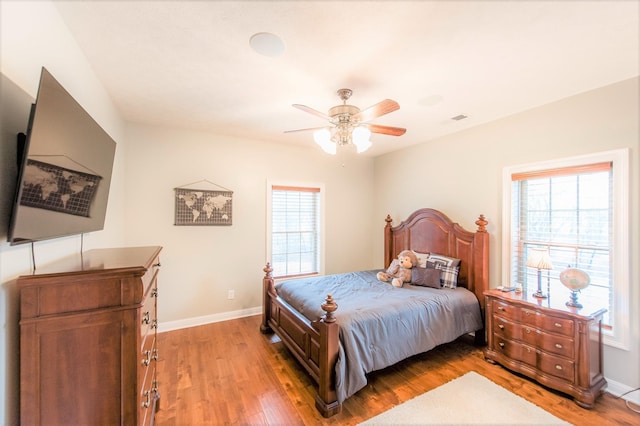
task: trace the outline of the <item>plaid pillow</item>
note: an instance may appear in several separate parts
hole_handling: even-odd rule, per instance
[[[458,279],[459,266],[449,266],[445,263],[441,262],[432,262],[430,259],[427,263],[427,267],[440,270],[440,280],[442,288],[456,288]]]

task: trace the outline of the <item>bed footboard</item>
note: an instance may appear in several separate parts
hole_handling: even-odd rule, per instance
[[[341,405],[337,400],[335,388],[335,366],[338,354],[338,333],[339,329],[333,314],[338,307],[330,293],[321,306],[325,314],[322,318],[316,321],[310,321],[295,310],[277,295],[271,273],[272,269],[268,262],[264,269],[265,275],[263,279],[263,311],[260,329],[262,333],[276,333],[283,343],[306,370],[318,385],[318,393],[315,399],[315,405],[324,417],[329,417],[341,412]]]

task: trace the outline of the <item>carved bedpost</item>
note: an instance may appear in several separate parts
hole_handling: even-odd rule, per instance
[[[321,307],[325,314],[316,326],[320,336],[320,349],[322,352],[319,357],[320,366],[319,373],[318,393],[315,400],[316,407],[322,414],[326,418],[330,417],[341,412],[342,404],[337,401],[337,397],[335,389],[335,365],[337,360],[339,348],[339,327],[337,323],[334,314],[338,307],[330,293]]]
[[[483,321],[483,330],[476,332],[475,339],[475,343],[480,346],[485,345],[487,331],[485,328],[484,320],[486,317],[486,299],[484,295],[484,291],[489,289],[489,235],[486,229],[488,222],[483,214],[480,214],[478,220],[474,223],[479,226],[474,236],[474,261],[476,264],[474,280],[475,285],[474,290],[476,296],[480,302]]]
[[[475,223],[478,227],[477,232],[481,232],[486,233],[486,226],[488,223],[488,222],[483,214],[480,214],[478,220],[475,221]]]
[[[262,270],[266,273],[263,279],[263,305],[262,322],[260,326],[260,330],[263,334],[272,333],[273,331],[269,325],[271,314],[271,295],[275,293],[274,282],[271,272],[272,274],[273,269],[268,261],[264,269]]]
[[[386,224],[384,228],[384,269],[388,268],[392,261],[395,256],[393,250],[391,227],[392,219],[389,214],[385,219]]]

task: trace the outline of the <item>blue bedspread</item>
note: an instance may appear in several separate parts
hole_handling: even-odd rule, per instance
[[[366,373],[384,368],[411,356],[427,351],[438,345],[452,341],[462,335],[483,328],[479,303],[473,293],[463,288],[449,289],[436,289],[405,284],[401,289],[375,279],[378,270],[372,270],[325,276],[297,279],[276,283],[277,294],[308,319],[313,321],[319,319],[324,313],[320,307],[329,292],[339,306],[334,315],[340,328],[340,348],[335,372],[337,397],[340,403],[367,384]]]

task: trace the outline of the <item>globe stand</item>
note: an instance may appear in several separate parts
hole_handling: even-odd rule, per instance
[[[578,302],[578,291],[571,291],[570,300],[565,303],[568,307],[582,308],[584,306]]]
[[[580,290],[586,288],[590,283],[590,278],[588,274],[578,269],[572,268],[568,268],[560,273],[559,278],[562,284],[571,291],[570,300],[564,304],[569,307],[579,308],[583,308],[583,305],[578,302],[578,294]]]

